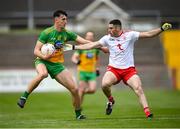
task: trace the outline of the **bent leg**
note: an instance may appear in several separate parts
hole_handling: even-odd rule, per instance
[[[102,88],[103,92],[108,99],[112,94],[111,95],[111,91],[110,87],[115,83],[118,81],[116,77],[112,72],[108,71],[107,71],[103,77],[102,82]]]
[[[45,65],[43,64],[39,64],[36,66],[36,70],[38,74],[29,84],[27,90],[28,93],[31,93],[39,84],[44,78],[48,77],[48,73]]]
[[[73,105],[75,109],[76,117],[76,119],[84,119],[87,118],[83,115],[81,115],[81,107],[80,98],[78,92],[77,84],[76,83],[73,79],[73,77],[71,73],[66,69],[64,70],[55,77],[56,81],[63,85],[66,88],[71,92]]]
[[[97,81],[93,80],[88,82],[88,86],[85,91],[86,94],[91,94],[95,93],[96,89],[96,82]]]
[[[31,92],[37,87],[42,80],[48,76],[48,73],[45,65],[43,64],[38,64],[36,68],[36,69],[38,73],[38,74],[29,84],[27,88],[27,89],[20,98],[17,103],[19,107],[23,108],[26,102],[26,100]]]
[[[85,94],[91,94],[95,93],[96,89],[96,82],[97,81],[93,80],[88,82],[82,81],[79,82],[79,86],[78,89],[81,103],[82,104],[84,97]]]
[[[80,100],[81,104],[82,104],[85,92],[86,92],[86,89],[88,85],[88,83],[84,81],[79,81],[78,94],[79,92]]]
[[[108,102],[106,108],[106,115],[110,115],[112,113],[112,109],[115,102],[113,97],[112,96],[111,89],[110,89],[112,85],[116,83],[117,82],[117,78],[116,77],[112,72],[108,71],[107,71],[104,76],[102,82],[102,88],[103,92],[108,99]]]
[[[66,69],[64,70],[55,77],[56,81],[63,85],[63,86],[69,90],[72,96],[73,101],[73,105],[77,111],[78,110],[80,109],[80,99],[78,93],[77,85],[75,81],[74,82],[73,77],[71,73]]]

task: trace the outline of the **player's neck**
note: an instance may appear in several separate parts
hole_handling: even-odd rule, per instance
[[[61,27],[56,24],[55,23],[54,28],[59,32],[63,31],[64,28]]]
[[[122,30],[120,31],[116,34],[112,37],[120,37],[122,35],[123,31]]]

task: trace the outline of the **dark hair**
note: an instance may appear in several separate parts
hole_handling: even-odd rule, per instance
[[[110,24],[117,25],[121,26],[121,21],[119,19],[116,19],[112,20],[108,23]]]
[[[62,10],[56,10],[53,14],[54,19],[55,17],[59,17],[61,15],[65,15],[67,17],[68,16],[66,12]]]

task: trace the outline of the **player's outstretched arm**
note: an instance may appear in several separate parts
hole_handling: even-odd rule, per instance
[[[99,48],[103,46],[97,41],[98,42],[93,42],[82,45],[76,45],[74,46],[74,50],[86,50],[95,48]]]
[[[103,46],[97,41],[98,42],[91,42],[86,44],[80,45],[79,45],[65,44],[64,47],[64,51],[75,50],[86,50],[95,48],[99,48]]]
[[[150,31],[144,32],[140,32],[140,34],[139,38],[150,38],[158,35],[162,32],[168,30],[172,28],[172,25],[169,23],[164,23],[161,27],[161,28],[154,29]]]

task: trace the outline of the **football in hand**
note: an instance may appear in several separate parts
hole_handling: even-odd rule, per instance
[[[55,49],[54,45],[47,43],[43,45],[41,49],[41,53],[44,55],[51,55],[55,50]]]

